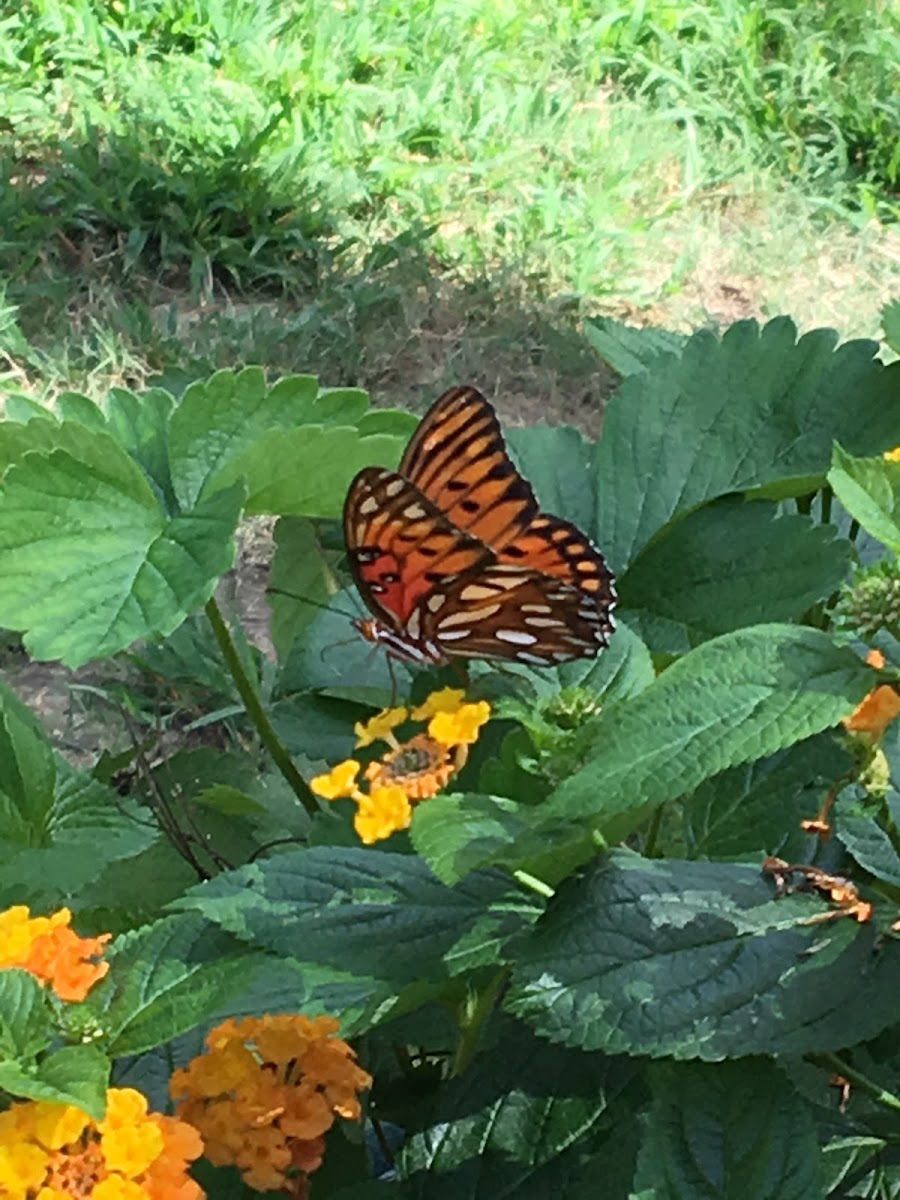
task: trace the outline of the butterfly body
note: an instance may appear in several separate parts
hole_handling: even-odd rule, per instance
[[[345,503],[344,528],[350,564],[360,592],[373,615],[354,623],[365,639],[383,645],[393,656],[415,663],[441,664],[454,657],[503,658],[546,666],[595,654],[607,643],[614,627],[611,615],[615,600],[613,578],[599,552],[573,524],[540,511],[532,489],[510,461],[493,408],[475,388],[455,388],[443,394],[421,422],[397,471],[367,467],[354,478]]]

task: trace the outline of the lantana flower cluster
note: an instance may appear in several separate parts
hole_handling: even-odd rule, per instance
[[[110,935],[105,934],[92,938],[80,938],[71,927],[71,913],[66,907],[48,917],[31,915],[28,907],[19,905],[0,912],[0,968],[18,967],[28,971],[52,987],[59,998],[65,1001],[83,1001],[92,986],[106,975],[110,964],[94,961],[101,955]]]
[[[225,1020],[206,1037],[207,1051],[171,1076],[170,1090],[176,1101],[178,1114],[202,1133],[206,1157],[216,1166],[236,1165],[248,1185],[260,1191],[277,1190],[296,1199],[307,1195],[308,1176],[322,1164],[325,1134],[337,1116],[358,1121],[362,1111],[357,1093],[370,1087],[372,1079],[357,1063],[351,1046],[334,1035],[340,1024],[335,1018],[285,1014]]]
[[[367,722],[355,724],[358,749],[383,740],[390,748],[381,758],[371,762],[363,769],[360,761],[351,758],[338,764],[327,774],[314,777],[309,784],[315,793],[329,800],[349,797],[357,804],[354,826],[362,842],[369,845],[410,826],[414,804],[437,794],[466,763],[469,746],[477,740],[481,727],[490,719],[491,709],[486,701],[466,703],[464,690],[445,688],[430,695],[422,705],[411,709],[403,706],[383,710]],[[426,731],[417,733],[404,743],[399,741],[393,730],[410,720],[427,723]],[[358,780],[361,770],[365,786]]]
[[[132,1088],[109,1089],[104,1120],[96,1121],[76,1106],[40,1101],[17,1102],[0,1115],[0,1197],[8,1200],[201,1200],[205,1193],[187,1174],[188,1164],[204,1152],[198,1131],[173,1116],[148,1112],[146,1097]]]

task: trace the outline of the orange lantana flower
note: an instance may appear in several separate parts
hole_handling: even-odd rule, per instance
[[[207,1051],[173,1074],[170,1086],[180,1114],[203,1134],[207,1157],[216,1165],[236,1165],[248,1185],[261,1191],[274,1190],[291,1197],[305,1197],[309,1175],[320,1166],[324,1152],[324,1135],[338,1116],[357,1121],[362,1116],[358,1093],[371,1085],[372,1078],[358,1065],[351,1047],[335,1035],[339,1025],[333,1018],[283,1014],[224,1021],[207,1035]]]
[[[44,983],[49,983],[60,998],[66,1001],[83,1001],[91,987],[107,974],[109,963],[95,961],[101,954],[111,935],[105,934],[92,938],[81,938],[70,927],[72,913],[65,907],[49,917],[32,917],[27,906],[15,906],[0,913],[0,968],[18,967],[29,971]]]
[[[900,696],[893,686],[882,684],[870,691],[848,717],[844,718],[843,723],[847,731],[867,734],[874,740],[879,740],[888,726],[900,713]],[[885,658],[881,651],[874,649],[869,651],[866,658],[867,663],[877,669],[882,669],[885,665]]]

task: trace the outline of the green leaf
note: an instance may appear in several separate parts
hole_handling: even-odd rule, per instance
[[[883,306],[881,314],[885,340],[890,347],[895,353],[900,354],[900,299],[894,299]]]
[[[255,365],[239,371],[222,370],[189,386],[171,417],[169,431],[169,457],[175,494],[183,508],[190,508],[204,495],[222,486],[217,479],[222,469],[266,432],[291,429],[308,418],[318,391],[317,380],[312,376],[295,376],[280,380],[272,389],[267,389],[263,370]]]
[[[539,811],[545,826],[563,827],[589,816],[600,829],[615,816],[682,795],[728,767],[761,758],[832,726],[851,710],[872,686],[873,673],[850,649],[836,647],[824,633],[810,628],[772,624],[740,630],[709,641],[682,657],[637,696],[606,708],[582,731],[586,747],[583,765],[561,784]]]
[[[300,630],[306,627],[332,598],[336,586],[332,566],[336,564],[337,555],[328,553],[322,548],[316,527],[310,520],[297,517],[282,517],[277,522],[274,533],[275,550],[270,573],[268,599],[272,612],[271,635],[280,661],[284,662]]]
[[[749,1054],[795,1055],[835,1049],[869,1039],[896,1020],[896,996],[900,981],[900,948],[889,942],[877,953],[878,930],[844,916],[821,921],[829,906],[817,895],[792,895],[776,899],[775,888],[754,865],[651,860],[620,850],[593,864],[581,878],[566,881],[532,934],[518,943],[519,960],[507,999],[507,1007],[546,1038],[590,1050],[712,1060]]]
[[[15,968],[2,968],[0,972],[0,1061],[13,1061],[32,1060],[48,1047],[54,1032],[44,988],[30,972]]]
[[[652,1104],[648,1114],[633,1191],[642,1200],[797,1200],[823,1200],[820,1155],[813,1113],[778,1067],[767,1059],[745,1059],[717,1064],[656,1064],[651,1070]]]
[[[610,841],[620,841],[661,803],[681,796],[729,768],[764,757],[835,725],[871,687],[873,673],[851,650],[836,647],[820,630],[770,624],[739,631],[705,643],[676,662],[640,694],[607,706],[579,730],[581,764],[537,807],[518,805],[498,797],[438,796],[415,812],[412,839],[443,879],[455,880],[477,867],[497,863],[534,872],[546,880],[562,878],[553,862],[571,869],[593,853],[594,830]]]
[[[112,388],[107,401],[108,429],[123,447],[142,467],[166,499],[169,511],[176,511],[170,473],[168,446],[168,425],[175,403],[171,394],[162,388],[150,388],[138,395],[123,388]]]
[[[373,409],[364,414],[357,423],[358,430],[362,436],[370,436],[376,434],[390,434],[408,441],[419,423],[419,419],[413,414],[405,410],[397,409]]]
[[[143,472],[108,435],[92,432],[93,450],[80,459],[65,451],[29,455],[8,470],[0,496],[0,625],[25,632],[24,642],[37,658],[57,658],[74,667],[95,657],[112,654],[141,637],[172,632],[192,609],[208,600],[219,575],[229,567],[234,557],[233,533],[241,510],[242,496],[237,488],[219,494],[196,509],[167,521]]]
[[[104,1033],[104,1046],[113,1057],[144,1052],[202,1023],[246,983],[248,971],[252,973],[254,957],[237,941],[214,928],[192,913],[168,918],[115,940],[106,956],[112,963],[110,975],[90,992],[84,1007]]]
[[[855,795],[841,795],[835,808],[834,819],[836,830],[841,842],[859,865],[884,883],[900,888],[900,857],[889,835],[863,803]],[[896,802],[900,798],[893,793],[894,808],[900,807]]]
[[[775,854],[795,862],[802,859],[808,847],[809,835],[800,828],[800,820],[814,817],[829,789],[846,774],[851,765],[850,755],[830,733],[822,733],[758,761],[733,767],[701,783],[682,803],[685,841],[691,858],[760,860],[766,854]]]
[[[107,1090],[111,1067],[110,1060],[94,1045],[76,1045],[63,1047],[42,1060],[27,1092],[17,1093],[31,1099],[74,1105],[82,1109],[96,1120],[101,1120],[105,1114]]]
[[[47,908],[78,899],[83,889],[92,883],[107,865],[139,853],[151,844],[157,833],[133,804],[124,802],[110,789],[86,773],[75,770],[59,759],[59,773],[55,787],[45,796],[50,803],[48,808],[23,815],[22,827],[16,832],[5,832],[0,843],[0,896],[11,902],[28,902],[32,907]]]
[[[896,553],[900,553],[900,462],[886,460],[883,456],[872,458],[856,458],[844,451],[838,444],[834,446],[833,465],[828,474],[828,480],[841,503],[866,531]]]
[[[877,343],[853,340],[835,348],[837,336],[832,330],[814,330],[796,340],[796,329],[788,318],[777,318],[760,330],[753,320],[732,325],[721,340],[704,330],[690,338],[680,356],[660,355],[645,371],[627,377],[605,411],[603,437],[597,449],[598,508],[593,530],[613,569],[620,573],[665,525],[704,503],[727,494],[795,480],[783,494],[799,494],[820,485],[830,465],[832,441],[838,440],[854,454],[876,454],[900,443],[900,415],[896,403],[900,363],[886,367],[875,358]]]
[[[336,967],[399,987],[426,978],[447,978],[478,965],[498,963],[508,939],[534,920],[541,907],[536,898],[528,898],[501,873],[485,872],[470,876],[454,889],[441,884],[422,861],[413,856],[368,849],[314,846],[221,874],[175,903],[182,909],[195,909],[210,921],[264,949],[308,963]]]
[[[40,844],[48,829],[53,804],[57,773],[55,755],[36,717],[4,683],[0,682],[0,839],[22,846]]]
[[[631,621],[636,614],[642,634],[655,652],[681,653],[708,638],[763,621],[788,621],[800,617],[812,604],[833,594],[845,577],[851,565],[851,545],[830,526],[817,524],[800,515],[778,516],[775,504],[727,499],[689,514],[643,551],[619,581],[619,601]]]
[[[395,435],[379,434],[364,437],[353,427],[304,425],[286,430],[271,430],[260,436],[243,451],[232,456],[217,473],[211,486],[219,489],[239,479],[246,480],[248,489],[247,512],[285,514],[324,518],[340,516],[350,483],[358,471],[369,465],[396,466],[406,440]]]
[[[622,376],[633,375],[651,367],[661,354],[679,353],[687,340],[685,335],[669,330],[652,327],[631,327],[611,318],[595,317],[584,321],[584,335],[603,360]]]
[[[102,411],[90,398],[80,393],[67,391],[61,393],[56,399],[56,410],[64,421],[76,421],[95,431],[106,431],[106,420]]]
[[[572,521],[586,532],[592,528],[596,504],[592,468],[594,445],[585,440],[577,430],[569,426],[535,426],[511,428],[506,435],[514,460],[522,473],[532,486],[543,510]]]
[[[527,1028],[506,1019],[499,1040],[482,1052],[464,1074],[442,1084],[424,1127],[413,1134],[403,1148],[399,1164],[401,1179],[406,1180],[410,1196],[431,1200],[488,1200],[522,1195],[541,1172],[545,1196],[569,1194],[552,1189],[553,1174],[545,1169],[608,1119],[608,1108],[639,1070],[637,1063],[563,1049],[536,1038]]]
[[[449,885],[456,884],[473,871],[486,864],[504,861],[514,844],[516,862],[539,854],[544,841],[535,829],[534,810],[502,796],[472,794],[456,795],[451,793],[437,796],[415,808],[411,832],[412,844],[438,878]]]

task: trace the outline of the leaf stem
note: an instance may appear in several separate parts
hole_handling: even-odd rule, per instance
[[[258,692],[245,669],[230,632],[214,596],[207,603],[205,611],[220,649],[248,714],[273,761],[301,803],[310,815],[315,815],[320,809],[314,795],[298,771],[288,751],[278,737],[261,702]]]
[[[842,1076],[854,1086],[858,1088],[884,1107],[900,1112],[900,1097],[884,1089],[877,1083],[853,1068],[837,1055],[832,1053],[815,1053],[806,1056],[808,1061]]]

